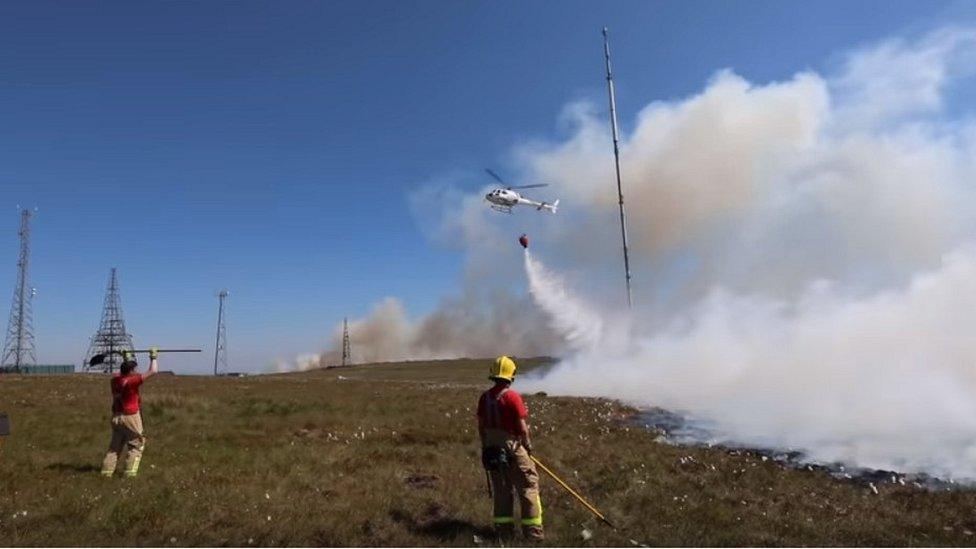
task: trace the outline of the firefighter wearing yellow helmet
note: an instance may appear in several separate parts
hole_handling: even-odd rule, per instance
[[[515,362],[506,355],[496,358],[490,369],[489,379],[494,382],[493,386],[482,394],[478,403],[477,414],[483,464],[489,475],[493,498],[493,519],[496,530],[504,537],[511,537],[515,531],[515,498],[519,500],[523,535],[530,540],[539,541],[543,540],[542,509],[539,493],[539,478],[534,463],[530,457],[532,450],[527,421],[528,414],[521,395],[511,388],[517,369]]]

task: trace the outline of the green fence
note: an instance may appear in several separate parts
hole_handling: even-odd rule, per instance
[[[24,374],[69,374],[75,372],[75,366],[71,364],[66,365],[33,365],[20,367],[19,373]],[[6,367],[2,371],[10,373],[16,372],[12,367]]]

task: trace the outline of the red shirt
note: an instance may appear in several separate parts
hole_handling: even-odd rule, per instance
[[[480,425],[486,428],[502,429],[513,435],[519,435],[521,431],[520,420],[528,418],[528,412],[520,394],[510,388],[496,385],[483,393],[479,400],[477,414]],[[499,399],[499,392],[506,390]]]
[[[139,388],[144,381],[143,374],[132,373],[124,376],[116,373],[111,380],[111,386],[113,398],[112,409],[113,414],[123,414],[127,415],[139,413],[140,409],[140,399]]]

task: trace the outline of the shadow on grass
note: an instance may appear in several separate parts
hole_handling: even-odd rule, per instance
[[[90,463],[83,464],[58,462],[59,463],[53,463],[47,466],[46,469],[56,471],[78,473],[78,474],[96,472],[100,471],[100,467]]]
[[[418,525],[413,531],[418,534],[436,538],[446,541],[459,537],[469,537],[473,535],[477,535],[483,538],[487,538],[493,534],[492,530],[486,527],[474,525],[472,522],[457,519],[447,518],[443,518]]]
[[[470,521],[462,520],[443,515],[443,509],[436,505],[427,510],[427,518],[419,519],[402,510],[393,510],[390,514],[393,521],[403,525],[413,534],[436,539],[443,542],[448,542],[463,538],[471,539],[474,534],[486,539],[494,533],[490,528],[474,524]]]

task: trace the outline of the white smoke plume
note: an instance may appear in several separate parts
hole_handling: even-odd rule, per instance
[[[370,341],[385,357],[488,356],[500,353],[560,354],[564,360],[534,385],[551,392],[607,396],[684,411],[714,424],[719,435],[742,442],[799,448],[819,460],[976,478],[976,344],[967,336],[976,325],[976,129],[970,105],[955,105],[955,92],[976,66],[976,29],[954,26],[911,40],[892,40],[846,53],[833,73],[801,72],[781,82],[756,84],[728,70],[718,71],[699,94],[645,106],[622,139],[622,178],[628,206],[636,307],[632,317],[622,313],[624,298],[609,132],[602,108],[586,103],[569,105],[564,116],[565,139],[520,145],[514,152],[520,183],[551,183],[544,198],[562,198],[560,214],[500,216],[487,211],[477,193],[462,194],[445,184],[425,187],[413,198],[425,204],[451,204],[424,227],[435,238],[459,245],[468,253],[464,292],[429,317],[412,323],[403,313],[400,328],[372,330]],[[552,272],[527,255],[520,270],[513,238],[527,230]],[[517,308],[521,314],[496,314],[489,305],[497,300]],[[361,326],[383,325],[383,306]],[[526,275],[535,309],[520,294]],[[433,326],[466,328],[428,331]]]
[[[610,396],[630,402],[685,412],[709,423],[717,440],[805,451],[812,460],[853,464],[866,467],[976,479],[976,340],[971,333],[976,320],[976,252],[968,249],[949,254],[937,270],[917,274],[907,286],[852,300],[829,285],[814,285],[793,304],[755,296],[734,296],[718,289],[667,328],[622,344],[604,339],[564,359],[544,378],[523,383],[528,390],[544,389],[557,394]],[[556,319],[578,318],[571,300],[539,299],[538,303]],[[557,295],[546,289],[559,281],[546,280],[532,294]],[[587,328],[590,321],[584,318],[566,334]]]
[[[312,353],[305,353],[297,357],[291,362],[281,359],[276,360],[268,367],[269,372],[275,372],[282,373],[294,371],[303,371],[320,367],[321,361],[320,355]]]
[[[801,449],[818,460],[976,480],[976,257],[974,232],[976,124],[947,114],[944,95],[954,80],[971,75],[976,33],[970,29],[943,29],[912,43],[894,41],[849,54],[841,74],[826,77],[804,72],[786,82],[755,86],[728,71],[720,72],[701,94],[682,101],[654,104],[644,109],[623,150],[624,180],[632,213],[630,226],[640,285],[633,329],[623,341],[601,337],[586,349],[570,351],[551,373],[528,385],[559,394],[600,395],[682,411],[711,424],[717,437],[742,443]],[[610,180],[612,167],[605,145],[606,127],[587,109],[572,110],[578,130],[568,142],[539,146],[522,157],[532,173],[562,182],[576,203],[599,204],[600,209],[575,213],[591,220],[563,230],[576,245],[568,265],[617,260],[596,242],[611,242],[613,197],[590,182]],[[553,326],[574,343],[593,321],[578,313],[573,298],[562,299],[546,288],[565,286],[550,273],[540,279],[530,273],[539,268],[527,262],[535,301],[551,316]],[[600,226],[600,240],[584,237]],[[567,327],[566,319],[584,319]]]

